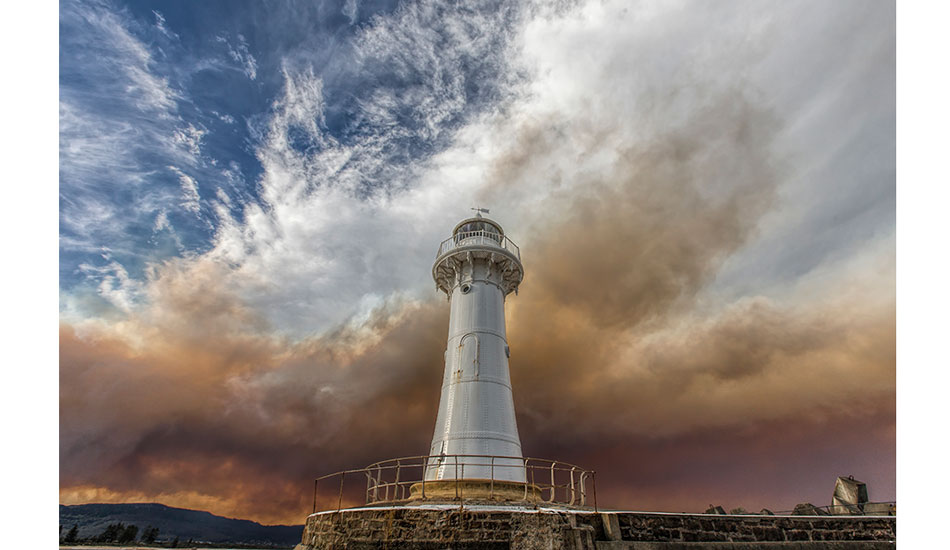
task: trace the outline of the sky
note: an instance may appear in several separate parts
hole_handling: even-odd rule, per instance
[[[802,502],[829,505],[835,477],[850,474],[867,483],[872,501],[896,499],[895,6],[888,2],[401,2],[62,2],[59,11],[59,502],[157,502],[269,523],[300,523],[310,510],[313,477],[428,450],[438,404],[449,304],[435,289],[430,270],[439,244],[474,205],[486,207],[521,249],[526,279],[506,304],[515,406],[525,455],[572,462],[597,471],[598,502],[612,508],[698,512],[708,507],[787,510]]]

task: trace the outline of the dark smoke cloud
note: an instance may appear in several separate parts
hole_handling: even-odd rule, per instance
[[[712,503],[787,508],[802,500],[826,501],[835,475],[850,474],[872,481],[872,494],[881,501],[893,496],[894,440],[894,300],[866,301],[849,296],[792,305],[754,296],[722,307],[706,308],[703,294],[725,259],[749,239],[775,196],[776,167],[769,148],[777,124],[770,115],[737,94],[715,96],[686,123],[645,143],[621,143],[607,176],[590,174],[548,199],[525,223],[532,228],[523,245],[527,276],[519,295],[508,298],[512,374],[520,430],[527,455],[561,459],[597,469],[601,501],[609,506],[697,511]],[[427,449],[438,403],[448,306],[439,296],[426,303],[393,299],[364,321],[354,320],[327,334],[293,342],[272,331],[239,297],[220,287],[222,264],[203,259],[164,264],[151,275],[148,309],[120,323],[61,326],[61,481],[63,502],[154,500],[268,522],[300,522],[310,509],[312,477],[388,458],[422,453]],[[558,131],[528,125],[521,143],[498,161],[490,199],[516,195],[531,170],[557,152]],[[590,150],[605,140],[591,133]]]
[[[61,482],[66,500],[149,498],[173,504],[203,505],[226,515],[290,522],[309,506],[308,485],[316,474],[347,468],[388,457],[422,452],[429,438],[436,409],[447,311],[429,304],[394,304],[376,311],[369,323],[339,329],[325,336],[298,343],[260,335],[255,318],[234,316],[244,308],[234,296],[200,284],[203,275],[218,267],[200,263],[188,269],[188,277],[169,265],[153,286],[153,305],[142,319],[132,319],[122,326],[61,326]]]

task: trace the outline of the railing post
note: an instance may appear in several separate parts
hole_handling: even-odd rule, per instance
[[[523,500],[528,502],[528,478],[527,474],[528,468],[528,459],[523,458],[523,468],[526,474],[525,480],[525,484]],[[533,484],[533,473],[534,473],[532,468],[531,473],[531,479]]]
[[[342,506],[343,486],[344,486],[345,474],[345,470],[341,475],[341,479],[339,491],[338,506],[337,513],[341,510]]]
[[[401,460],[397,459],[395,479],[395,493],[399,495],[400,500],[404,499],[404,495],[399,484],[400,480]]]
[[[490,473],[490,500],[494,501],[493,500],[494,477],[494,461],[495,457],[493,455],[490,460],[491,460]]]
[[[573,505],[576,499],[576,495],[574,479],[574,473],[577,467],[572,467],[570,471],[570,498],[569,505]]]
[[[366,505],[371,503],[370,496],[370,491],[372,487],[373,492],[376,494],[378,485],[373,483],[372,482],[372,470],[367,470],[369,471],[364,472],[366,476],[367,488],[366,486],[365,500]],[[371,502],[375,502],[375,498],[374,500]]]
[[[595,477],[595,471],[591,471],[591,480],[593,492],[593,496],[594,508],[596,514],[598,512],[597,497]]]
[[[427,474],[429,455],[423,461],[422,483],[421,490],[421,500],[425,500],[426,496],[425,495],[425,485]]]
[[[530,479],[531,477],[532,495],[533,497],[534,495],[535,480],[534,473],[534,469],[532,469]],[[527,485],[526,487],[526,493],[527,491]],[[527,477],[526,480],[527,482]]]
[[[455,490],[456,494],[455,496],[457,500],[459,497],[459,485],[458,455],[455,456]]]
[[[556,490],[557,486],[555,480],[555,472],[556,462],[552,461],[550,469],[551,481],[551,488],[552,494],[550,503],[556,501]]]
[[[464,498],[460,497],[459,500],[460,507],[459,509],[460,513],[462,512],[464,503]],[[462,477],[464,477],[464,468],[465,464],[463,463],[461,466],[462,469],[461,472]],[[457,483],[458,485],[458,480]]]
[[[586,505],[586,489],[585,480],[587,475],[587,471],[581,471],[579,479],[580,495],[580,506],[585,507]]]
[[[317,491],[318,479],[315,479],[314,482],[313,503],[313,512],[311,513],[315,513],[316,511]]]

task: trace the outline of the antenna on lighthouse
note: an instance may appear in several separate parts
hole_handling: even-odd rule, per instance
[[[478,207],[474,207],[470,209],[476,211],[476,217],[481,217],[481,213],[489,214],[490,213],[489,209]]]

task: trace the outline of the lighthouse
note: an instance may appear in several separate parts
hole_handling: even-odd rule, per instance
[[[507,297],[518,290],[524,272],[519,249],[506,235],[498,223],[483,216],[489,210],[476,208],[476,215],[457,224],[450,237],[441,243],[432,270],[437,290],[446,293],[450,306],[449,323],[440,404],[425,473],[425,481],[452,480],[491,480],[526,483],[521,444],[516,422],[509,370],[510,350],[506,335],[504,306]]]

